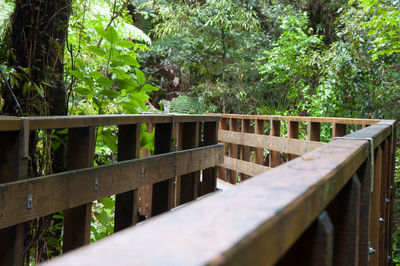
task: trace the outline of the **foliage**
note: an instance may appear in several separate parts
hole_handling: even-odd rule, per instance
[[[271,112],[278,107],[282,107],[287,110],[278,110],[284,113],[290,108],[295,109],[294,112],[302,110],[302,104],[307,98],[307,94],[311,94],[319,71],[320,49],[323,44],[321,36],[310,34],[313,30],[309,28],[309,21],[306,13],[298,13],[289,6],[285,12],[285,15],[280,17],[280,26],[282,32],[277,41],[272,45],[271,49],[265,51],[263,60],[267,61],[260,66],[260,73],[268,86],[268,91],[263,92],[271,98],[265,101],[270,101],[261,108],[267,108],[265,111]],[[275,103],[271,99],[279,99]]]

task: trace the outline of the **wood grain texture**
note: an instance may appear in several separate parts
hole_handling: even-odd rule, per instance
[[[346,124],[334,123],[333,122],[332,133],[332,139],[334,139],[336,137],[341,137],[346,135]]]
[[[24,130],[19,131],[9,132],[0,132],[0,180],[0,184],[3,183],[19,180],[27,177],[27,155],[24,155],[23,147],[30,144],[25,141],[29,141],[29,137],[24,135]],[[6,228],[0,229],[0,265],[23,265],[24,232],[24,224],[19,224]],[[0,210],[0,217],[2,216],[2,212]],[[21,120],[18,124],[21,125]],[[11,123],[10,126],[14,126]],[[0,201],[2,201],[1,196]]]
[[[379,233],[379,228],[380,224],[379,220],[380,216],[380,207],[381,189],[380,184],[381,186],[382,160],[382,150],[380,145],[376,148],[375,157],[374,167],[373,188],[371,202],[370,230],[370,239],[371,247],[376,251],[370,255],[370,265],[379,265],[379,240],[380,242]]]
[[[223,118],[228,118],[228,119],[232,118],[237,119],[256,119],[265,120],[269,121],[272,117],[273,120],[286,121],[310,122],[327,123],[355,124],[362,125],[370,125],[377,124],[383,120],[377,119],[368,119],[348,118],[326,117],[318,117],[296,116],[290,116],[268,115],[252,115],[230,114],[214,114],[219,115]]]
[[[231,142],[229,144],[229,157],[231,157],[237,159],[238,157],[238,145]],[[233,184],[236,184],[237,182],[238,173],[237,172],[232,170],[228,170],[228,181]],[[229,125],[230,129],[231,132],[235,132],[239,131],[238,122],[238,120],[233,118],[231,118],[229,122],[230,126]]]
[[[361,184],[356,173],[350,181],[346,185],[329,205],[327,211],[332,222],[335,231],[334,236],[333,261],[333,265],[358,265],[359,255],[358,256],[359,248],[359,225]]]
[[[321,129],[321,124],[318,122],[309,122],[308,125],[307,132],[308,136],[308,140],[313,141],[320,141]]]
[[[89,202],[83,205],[76,206],[64,210],[64,222],[63,245],[63,253],[67,252],[90,243],[91,217],[92,202]],[[68,133],[67,164],[67,169],[70,170],[92,167],[94,160],[95,142],[94,138],[95,130],[92,126],[85,128],[77,128],[69,129]],[[60,211],[60,209],[54,211]]]
[[[295,121],[289,121],[288,124],[288,138],[294,139],[298,139],[299,137],[299,122]],[[298,157],[297,155],[292,154],[288,154],[288,160],[292,160]]]
[[[218,178],[224,181],[228,181],[227,178],[227,170],[224,168],[220,166],[218,166]],[[228,129],[227,124],[227,119],[223,117],[219,123],[219,130],[226,130]],[[226,156],[227,146],[227,144],[226,144],[218,138],[218,142],[219,141],[224,144],[224,149],[223,153],[225,157]]]
[[[229,143],[234,143],[236,144],[265,149],[273,150],[281,152],[299,155],[302,155],[308,152],[316,149],[322,146],[326,145],[326,143],[311,141],[307,141],[295,139],[282,138],[278,137],[246,133],[228,131],[224,130],[219,130],[219,140]]]
[[[141,159],[135,159],[108,165],[72,171],[4,184],[0,184],[0,229],[39,217],[94,201],[112,195],[134,190],[140,187],[169,179],[176,174],[181,175],[207,168],[223,163],[222,148],[221,143],[211,146],[158,155]],[[33,194],[33,205],[31,209],[26,209],[27,194]],[[95,178],[98,178],[98,188],[95,192]],[[202,164],[198,163],[201,155],[203,159]],[[174,171],[174,162],[179,162],[177,166]],[[141,178],[142,167],[144,174]]]
[[[249,176],[254,176],[259,175],[267,171],[271,170],[271,168],[269,167],[264,166],[241,160],[232,158],[227,156],[224,157],[224,162],[223,167],[227,168],[228,169],[243,173]]]
[[[333,251],[334,229],[331,221],[327,212],[325,210],[318,218],[306,231],[289,251],[281,258],[277,264],[277,266],[286,266],[290,265],[305,266],[333,266]]]
[[[270,150],[270,159],[269,166],[272,167],[276,167],[280,165],[280,151]],[[280,132],[281,124],[279,120],[271,120],[271,126],[270,124],[271,129],[270,132],[270,136],[280,137]]]
[[[250,158],[250,147],[248,146],[242,146],[241,149],[241,160],[244,161],[249,162]],[[241,132],[247,133],[251,133],[250,130],[250,120],[246,119],[243,119],[242,121]],[[243,181],[251,177],[248,174],[241,172],[241,181]]]

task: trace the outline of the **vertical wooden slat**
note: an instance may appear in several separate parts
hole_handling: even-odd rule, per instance
[[[395,174],[396,152],[397,138],[396,134],[397,130],[397,123],[396,123],[394,124],[393,125],[392,132],[390,143],[391,141],[391,154],[390,163],[389,186],[388,191],[389,189],[389,202],[388,206],[389,212],[388,230],[387,235],[389,236],[388,238],[389,254],[393,253],[393,238],[391,237],[393,233],[393,214],[395,195],[396,191],[395,187],[394,172]],[[393,264],[393,260],[392,256],[391,254],[391,259],[390,258],[389,262],[391,266]]]
[[[23,122],[23,126],[21,131],[9,132],[0,132],[0,184],[17,180],[23,179],[27,177],[27,164],[29,141],[29,124]],[[24,232],[24,224],[20,224],[0,230],[0,265],[23,265]]]
[[[326,209],[334,227],[334,244],[333,265],[358,265],[359,237],[359,225],[360,203],[360,193],[361,185],[356,173],[352,178],[339,193]]]
[[[289,121],[288,126],[288,138],[297,139],[299,138],[299,122],[297,121]],[[288,160],[292,160],[298,157],[297,155],[289,154],[288,155]]]
[[[178,205],[188,202],[198,197],[198,191],[200,184],[200,175],[199,171],[194,173],[191,173],[180,177],[180,192],[178,190],[177,193],[180,193],[180,200],[177,204]],[[187,122],[180,124],[180,132],[179,137],[181,145],[181,149],[184,150],[199,147],[199,135],[200,131],[199,122]]]
[[[389,255],[388,253],[387,238],[386,232],[387,222],[389,221],[387,205],[386,199],[387,197],[387,189],[390,185],[388,180],[389,170],[389,143],[386,138],[382,144],[381,143],[382,151],[381,188],[380,201],[380,216],[379,237],[380,241],[379,242],[379,265],[386,265],[388,260],[387,259]]]
[[[208,168],[203,170],[203,175],[201,187],[201,195],[204,195],[208,193],[214,192],[216,189],[217,182],[216,167],[211,167],[213,168]],[[206,146],[210,145],[217,144],[218,140],[218,133],[217,122],[205,122],[204,125],[204,130],[203,145]]]
[[[368,265],[369,249],[369,233],[370,219],[370,215],[371,207],[370,209],[371,193],[371,170],[370,172],[371,164],[371,157],[368,157],[365,161],[360,167],[357,172],[357,176],[359,177],[361,184],[360,207],[360,212],[359,235],[359,252],[358,250],[359,258],[359,265]]]
[[[319,122],[309,122],[308,125],[308,139],[311,141],[320,141],[321,126]]]
[[[124,229],[137,223],[138,219],[137,206],[137,190],[132,190],[134,191],[130,191],[116,195],[115,208],[115,218],[114,233]],[[120,125],[118,132],[118,161],[122,161],[137,158],[139,157],[140,149],[140,125],[132,124],[134,125]]]
[[[371,248],[376,251],[370,255],[370,265],[379,265],[379,232],[380,204],[381,184],[380,179],[381,181],[382,163],[382,150],[379,145],[376,150],[375,155],[373,185],[371,204],[370,229],[370,236]]]
[[[144,186],[139,188],[138,191],[138,200],[137,205],[138,203],[139,220],[149,218],[151,217],[152,203],[152,193],[153,185],[146,185]],[[150,150],[142,148],[141,149],[141,158],[145,158],[151,156]],[[146,123],[147,128],[146,132],[149,133],[153,133],[153,131],[155,124],[151,123]]]
[[[297,265],[300,266],[331,266],[333,257],[333,245],[334,229],[328,214],[324,211],[317,219],[303,234],[300,238],[294,245],[277,264],[277,266]]]
[[[74,208],[68,209],[64,211],[64,227],[63,250],[64,253],[79,247],[90,244],[91,214],[92,203],[88,204],[82,205]],[[95,144],[94,137],[95,129],[91,126],[86,128],[77,128],[69,129],[68,134],[67,168],[68,170],[72,170],[90,167],[93,167]]]
[[[169,179],[155,184],[153,184],[152,199],[152,216],[160,214],[171,209],[174,201],[172,193],[173,188],[171,187],[174,185],[173,179]],[[172,137],[172,123],[161,123],[155,125],[155,144],[154,151],[155,155],[160,154],[167,153],[171,151]]]
[[[276,167],[280,165],[280,152],[278,151],[274,151],[270,150],[270,167]],[[280,135],[280,126],[281,124],[279,120],[272,120],[271,127],[270,135],[279,137]]]
[[[218,178],[224,180],[222,181],[227,181],[227,177],[226,173],[227,169],[223,167],[219,166],[218,169]],[[227,119],[223,117],[219,123],[219,129],[222,130],[227,130]],[[225,157],[226,153],[227,146],[224,142],[224,155]]]
[[[264,149],[260,148],[256,148],[255,153],[255,163],[260,165],[264,165]],[[264,120],[260,120],[258,119],[256,120],[255,121],[255,134],[264,134],[265,124]]]
[[[238,158],[238,145],[229,143],[229,156],[236,159]],[[232,170],[230,170],[228,171],[229,175],[229,182],[232,184],[236,184],[237,182],[237,172]],[[230,131],[238,131],[238,120],[236,119],[231,118],[230,121]]]
[[[249,161],[250,159],[250,147],[246,146],[242,146],[241,149],[241,160],[245,161]],[[242,119],[242,126],[241,131],[245,133],[250,133],[250,120],[246,119]],[[249,178],[251,176],[244,174],[241,173],[241,181],[243,181]]]
[[[332,134],[332,139],[334,139],[336,137],[341,137],[346,135],[346,124],[333,123]]]

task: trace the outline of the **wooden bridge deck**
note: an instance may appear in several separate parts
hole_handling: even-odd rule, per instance
[[[21,240],[19,231],[23,222],[64,209],[64,252],[87,245],[90,222],[85,217],[90,216],[92,201],[107,196],[117,194],[115,218],[115,231],[125,230],[92,245],[75,250],[46,264],[54,265],[289,265],[391,265],[391,221],[393,209],[393,188],[395,121],[359,119],[228,115],[194,116],[167,115],[134,115],[124,116],[33,118],[0,118],[1,153],[0,158],[0,263],[5,265],[20,264]],[[37,130],[69,128],[68,145],[69,171],[48,176],[26,179],[27,144],[29,132]],[[117,125],[119,129],[118,163],[99,167],[90,167],[93,161],[93,127]],[[140,123],[155,124],[155,156],[138,159]],[[137,221],[138,193],[144,186],[152,186],[149,215],[164,214],[132,227]],[[192,202],[196,198],[217,190],[217,175],[221,180],[237,186],[223,185],[230,188]],[[332,142],[321,143],[321,131],[330,134]],[[188,202],[185,206],[172,212],[167,211]]]

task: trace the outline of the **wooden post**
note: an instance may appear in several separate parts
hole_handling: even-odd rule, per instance
[[[139,220],[143,220],[151,217],[152,203],[152,193],[153,185],[147,185],[140,187],[138,190],[138,199],[137,203],[138,207]],[[151,157],[151,152],[147,149],[141,148],[141,158]],[[147,128],[146,132],[149,133],[153,133],[153,131],[155,124],[151,123],[146,123]]]
[[[359,237],[359,225],[360,203],[360,193],[361,185],[356,173],[352,178],[339,193],[326,209],[330,217],[335,230],[334,237],[334,244],[333,265],[358,265]]]
[[[194,173],[191,173],[180,177],[180,191],[177,191],[177,193],[180,193],[180,202],[177,202],[177,206],[193,200],[198,197],[198,191],[200,184],[200,175],[199,171]],[[187,122],[180,124],[179,138],[180,146],[181,150],[184,150],[199,147],[199,137],[200,129],[199,122]]]
[[[152,199],[152,216],[160,214],[171,209],[174,201],[172,193],[174,183],[172,178],[155,184],[153,184]],[[155,141],[154,154],[160,154],[167,153],[171,151],[172,137],[172,123],[161,123],[155,125]]]
[[[380,242],[379,235],[379,228],[380,224],[379,220],[380,216],[380,204],[381,184],[380,179],[381,181],[382,165],[382,150],[380,146],[378,146],[375,152],[375,156],[373,184],[373,188],[371,202],[370,230],[370,236],[371,248],[376,251],[370,255],[370,265],[379,265],[379,240]]]
[[[236,159],[238,158],[238,145],[236,144],[231,144],[230,142],[229,147],[229,157]],[[233,170],[230,170],[228,171],[229,175],[229,182],[232,184],[236,184],[237,182],[237,172]],[[230,121],[230,130],[233,131],[237,132],[238,130],[238,120],[236,119],[231,118]]]
[[[299,138],[299,122],[297,121],[289,121],[288,126],[288,138],[297,139]],[[297,155],[289,154],[288,155],[288,160],[292,160],[298,157]]]
[[[332,134],[332,139],[334,139],[336,137],[341,137],[346,135],[346,124],[333,123]]]
[[[389,186],[389,193],[388,197],[389,201],[388,207],[389,211],[389,216],[388,229],[387,235],[389,236],[388,243],[389,249],[388,253],[391,254],[393,253],[393,240],[391,236],[392,236],[393,232],[393,213],[395,197],[395,193],[396,193],[394,176],[395,170],[395,164],[396,160],[395,158],[396,154],[395,149],[396,151],[397,138],[396,134],[397,130],[396,131],[397,127],[396,128],[397,123],[394,123],[393,126],[392,135],[388,137],[391,138],[391,144],[392,150],[391,148],[390,169],[389,179],[390,179],[388,186]],[[390,260],[389,263],[393,265],[393,260]]]
[[[217,181],[216,176],[216,167],[211,167],[213,168],[208,168],[203,170],[203,175],[201,187],[201,195],[204,195],[208,193],[214,192],[216,189]],[[203,144],[204,146],[213,145],[218,143],[218,131],[217,122],[204,122],[204,129]]]
[[[260,148],[256,148],[255,155],[255,163],[260,165],[264,165],[264,149]],[[264,120],[260,120],[259,119],[255,120],[255,134],[264,134],[264,130],[265,124]]]
[[[246,146],[242,146],[241,149],[241,160],[246,161],[248,162],[250,159],[250,147]],[[244,133],[250,133],[250,120],[246,119],[242,119],[242,130],[240,130]],[[243,181],[249,178],[250,178],[250,176],[245,174],[242,174],[241,172],[241,181]]]
[[[90,243],[91,215],[92,203],[83,205],[65,210],[64,211],[64,228],[63,249],[63,253],[67,252],[76,248],[86,245]],[[94,136],[95,128],[91,127],[87,127],[83,128],[75,128],[69,129],[68,134],[67,166],[67,170],[74,170],[93,166],[95,145]]]
[[[390,220],[388,207],[388,202],[386,202],[388,195],[388,187],[391,187],[388,179],[390,170],[389,154],[390,154],[389,142],[386,138],[381,145],[382,149],[382,162],[381,183],[380,206],[380,216],[379,237],[380,241],[379,242],[379,265],[385,265],[388,263],[389,249],[388,244],[388,240],[391,236],[386,234],[387,229],[388,225],[388,221]]]
[[[0,184],[27,178],[27,170],[29,139],[29,124],[25,121],[21,130],[22,131],[8,132],[0,132]],[[24,264],[23,258],[24,240],[24,224],[20,224],[6,228],[0,230],[0,265],[15,265],[19,266]]]
[[[138,219],[137,206],[137,190],[127,191],[127,192],[116,195],[115,208],[115,219],[114,232],[117,232],[133,225],[137,223]],[[134,124],[132,125],[120,125],[118,132],[118,161],[122,161],[137,158],[139,158],[140,148],[140,124]]]
[[[333,247],[334,229],[328,214],[324,211],[310,227],[303,234],[300,238],[283,257],[277,264],[277,266],[295,265],[302,266],[331,266],[333,257]]]
[[[223,167],[219,166],[218,169],[218,178],[224,181],[227,181],[227,177],[226,173],[227,169]],[[227,130],[227,119],[223,117],[219,123],[219,130]],[[224,154],[222,155],[226,156],[226,152],[227,146],[224,142]]]
[[[359,257],[359,265],[368,265],[369,251],[369,237],[370,215],[370,211],[371,189],[371,170],[370,172],[371,164],[371,157],[368,157],[365,161],[360,167],[357,172],[357,176],[359,177],[361,183],[360,206],[360,211],[359,234],[359,247],[358,251]]]
[[[270,167],[276,167],[280,165],[280,152],[278,151],[274,151],[270,150]],[[270,135],[280,137],[280,126],[281,124],[279,120],[272,120],[271,127]]]
[[[311,141],[320,141],[320,138],[321,126],[319,122],[309,122],[308,125],[308,139]]]

